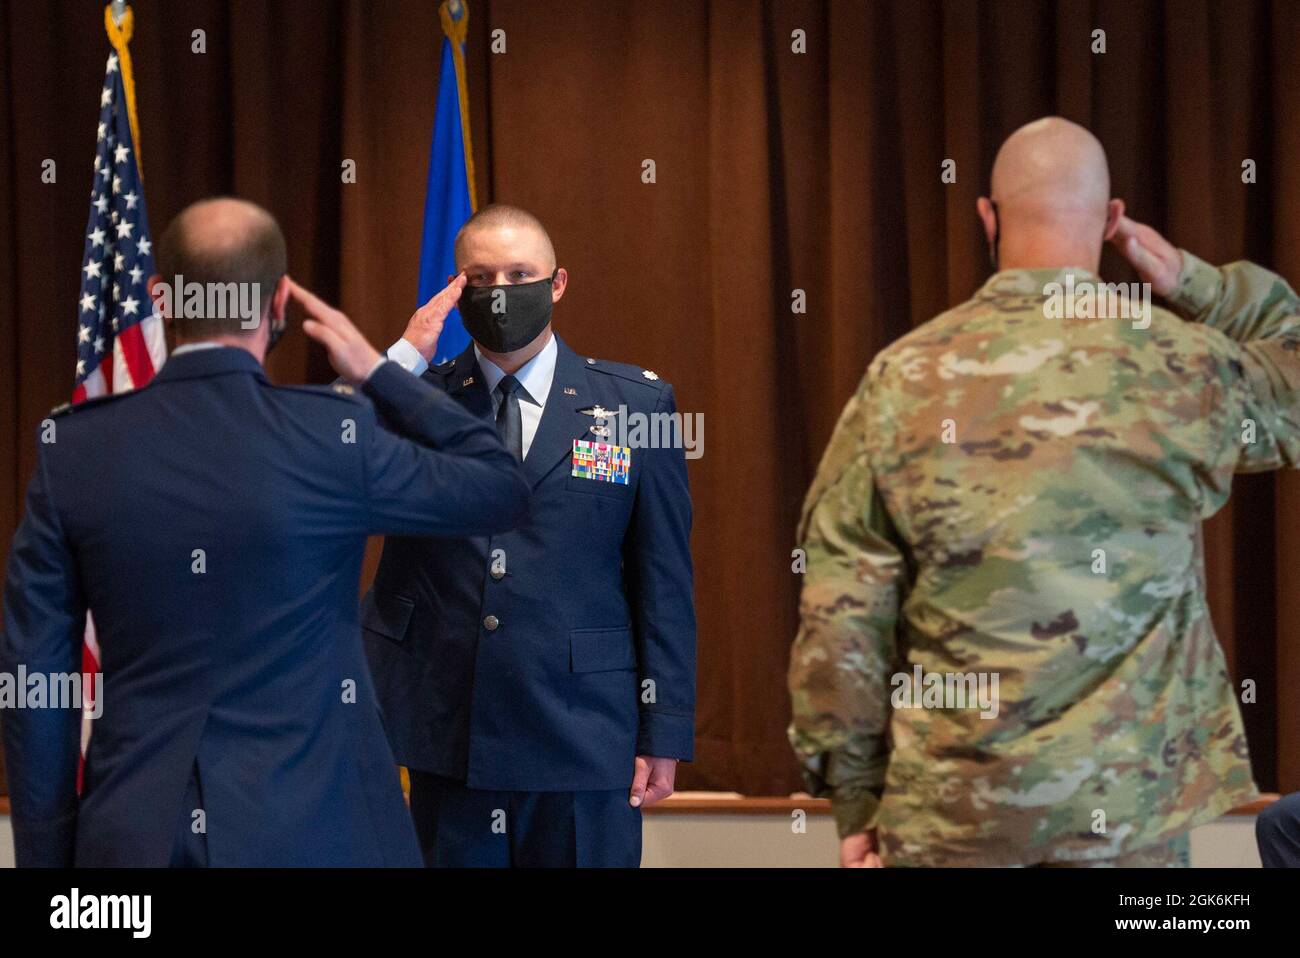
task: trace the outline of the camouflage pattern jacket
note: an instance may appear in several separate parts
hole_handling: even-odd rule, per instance
[[[1131,318],[1133,301],[1098,310],[1083,292],[1101,280],[1084,270],[1007,270],[994,275],[972,299],[920,327],[879,353],[842,415],[807,496],[799,534],[807,565],[789,678],[794,710],[790,736],[814,795],[830,795],[841,836],[876,826],[885,865],[1005,865],[1112,858],[1165,841],[1256,796],[1237,699],[1207,612],[1198,524],[1225,504],[1234,473],[1295,465],[1300,455],[1300,299],[1280,277],[1247,262],[1214,269],[1187,252],[1171,305],[1191,322],[1149,305],[1146,320]]]

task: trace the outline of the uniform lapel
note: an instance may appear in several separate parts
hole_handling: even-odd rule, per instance
[[[472,344],[457,357],[454,367],[446,379],[446,390],[469,411],[477,416],[491,420],[493,416],[491,397],[487,389],[485,379],[480,371]]]
[[[524,471],[527,480],[533,487],[564,458],[572,452],[573,440],[587,436],[594,419],[577,411],[582,408],[592,406],[594,396],[584,395],[587,376],[582,358],[575,353],[557,336],[557,352],[555,373],[539,425],[524,461]]]

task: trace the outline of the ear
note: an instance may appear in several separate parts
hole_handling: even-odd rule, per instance
[[[562,297],[567,287],[567,271],[563,268],[558,268],[555,277],[552,282],[552,300],[553,304],[559,301]]]
[[[1125,202],[1121,199],[1116,198],[1110,200],[1107,205],[1107,216],[1104,233],[1103,241],[1108,241],[1115,235],[1125,211]]]
[[[983,225],[987,241],[990,245],[994,242],[997,235],[997,217],[990,199],[982,196],[977,199],[977,213]]]
[[[172,319],[171,312],[173,304],[171,300],[170,289],[164,286],[160,274],[155,273],[146,280],[146,292],[160,314],[164,316],[165,322],[170,323]]]
[[[272,323],[279,323],[284,320],[290,293],[290,283],[287,273],[278,282],[271,300],[269,318]]]

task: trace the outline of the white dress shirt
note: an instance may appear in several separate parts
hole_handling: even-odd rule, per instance
[[[177,345],[171,352],[171,356],[181,355],[185,353],[214,348],[234,348],[228,347],[224,344],[211,341],[193,341]]]
[[[525,459],[537,430],[552,386],[558,350],[555,337],[552,333],[543,349],[514,374],[523,388],[519,392],[522,432],[522,451]],[[387,350],[387,357],[415,375],[421,375],[429,366],[413,345],[404,339],[400,339]],[[484,356],[475,343],[474,352],[491,398],[494,416],[498,410],[502,398],[496,389],[506,373]]]

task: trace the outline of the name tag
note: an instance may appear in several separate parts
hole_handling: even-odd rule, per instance
[[[575,477],[627,485],[629,481],[631,448],[584,440],[574,439],[571,476]]]

